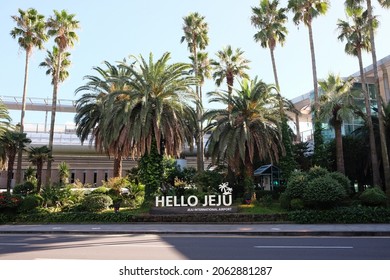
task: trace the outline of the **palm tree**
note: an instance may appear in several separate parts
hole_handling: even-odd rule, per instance
[[[19,131],[8,130],[0,136],[0,155],[2,155],[2,158],[6,158],[8,162],[7,167],[7,192],[10,192],[11,188],[12,179],[16,155],[21,148],[23,151],[26,145],[32,141],[26,137],[26,133],[22,133]]]
[[[251,22],[259,31],[254,35],[254,39],[256,42],[260,42],[261,47],[265,48],[269,48],[270,52],[274,75],[275,83],[278,89],[280,90],[280,86],[278,77],[277,72],[275,58],[274,53],[277,43],[279,43],[283,46],[288,31],[285,25],[288,19],[286,15],[287,9],[285,8],[278,8],[279,4],[279,0],[274,0],[271,2],[268,0],[260,0],[260,7],[252,7],[252,13]]]
[[[315,160],[320,164],[323,160],[324,146],[321,131],[321,123],[317,120],[316,116],[318,109],[319,94],[318,91],[318,80],[317,76],[316,63],[314,43],[312,24],[313,19],[318,16],[326,14],[330,4],[328,0],[289,0],[288,7],[294,14],[293,20],[296,25],[298,25],[302,22],[308,27],[310,48],[311,56],[313,79],[314,97],[314,124],[315,128],[314,137],[314,154]]]
[[[362,54],[363,51],[370,51],[371,49],[370,37],[369,32],[370,28],[367,11],[364,11],[362,7],[350,7],[346,6],[346,13],[352,22],[342,20],[338,20],[337,27],[338,25],[339,34],[338,39],[342,41],[346,41],[345,50],[347,54],[355,56],[358,58],[360,74],[360,80],[365,102],[365,109],[366,113],[364,117],[366,123],[369,131],[369,136],[371,159],[371,164],[373,175],[373,184],[379,186],[380,184],[380,178],[378,161],[374,131],[371,114],[371,106],[370,95],[368,91],[364,73]],[[376,27],[378,24],[377,20],[372,22]]]
[[[5,105],[0,101],[0,136],[5,132],[6,132],[9,127],[11,119],[9,115],[8,111]]]
[[[211,135],[207,143],[207,151],[211,156],[213,163],[222,161],[226,161],[231,169],[236,173],[240,173],[240,166],[245,165],[245,176],[252,179],[254,170],[253,165],[256,155],[262,160],[278,161],[279,155],[279,151],[282,150],[278,125],[280,121],[276,91],[275,87],[256,80],[251,81],[244,79],[240,85],[240,89],[236,90],[236,94],[232,95],[227,91],[222,91],[209,93],[210,102],[216,102],[231,106],[231,108],[209,110],[203,117],[210,122],[204,131],[210,131]]]
[[[60,70],[55,71],[55,75],[53,81],[53,87],[52,108],[50,129],[49,144],[50,156],[52,155],[54,134],[54,128],[55,122],[57,101],[58,89],[60,81],[61,81],[60,76],[63,57],[63,53],[70,47],[74,46],[75,41],[77,41],[78,37],[74,30],[79,29],[79,22],[75,18],[75,14],[68,14],[65,10],[59,11],[54,10],[54,15],[49,18],[47,22],[48,34],[49,36],[54,37],[54,40],[58,48],[57,67],[53,68]],[[47,168],[46,181],[50,183],[51,175],[51,161],[48,161]]]
[[[318,118],[322,121],[329,120],[329,124],[334,128],[335,132],[337,167],[337,171],[345,174],[342,138],[342,125],[344,121],[351,119],[355,110],[354,100],[355,96],[354,97],[355,92],[351,90],[353,85],[353,79],[343,80],[338,76],[331,74],[325,80],[319,81],[319,84],[324,93],[320,97]]]
[[[19,8],[19,15],[12,16],[12,18],[16,24],[16,26],[10,33],[13,39],[18,39],[19,47],[25,50],[25,63],[24,80],[22,101],[22,105],[20,125],[20,132],[24,133],[24,122],[26,107],[27,86],[28,78],[29,60],[32,54],[34,48],[43,49],[44,47],[44,42],[48,39],[45,33],[46,28],[45,23],[44,16],[38,13],[36,9],[31,8],[25,11]],[[18,156],[16,174],[16,183],[19,183],[21,179],[22,155],[23,150],[18,150]]]
[[[42,183],[42,176],[43,166],[45,162],[52,161],[52,158],[50,149],[46,146],[43,146],[39,147],[31,147],[28,151],[28,158],[31,163],[36,166],[37,174],[37,192],[39,193],[41,189]]]
[[[59,182],[61,184],[68,184],[69,182],[70,171],[69,166],[66,162],[62,161],[58,166]]]
[[[92,69],[98,72],[99,76],[94,76],[90,75],[85,77],[88,81],[86,84],[76,89],[75,93],[85,92],[76,102],[76,113],[75,118],[76,128],[76,132],[82,143],[89,139],[91,144],[94,140],[96,150],[107,154],[114,157],[113,177],[122,177],[122,158],[129,155],[124,153],[124,148],[119,146],[115,147],[118,143],[115,138],[111,143],[108,139],[112,139],[104,127],[109,123],[108,120],[113,116],[114,104],[121,102],[123,98],[117,100],[113,103],[106,102],[109,96],[115,92],[120,92],[128,89],[125,79],[130,78],[131,74],[126,68],[119,65],[113,65],[106,61],[104,63],[107,68],[95,67]],[[123,128],[123,124],[117,123],[114,128],[119,130]],[[127,144],[122,141],[122,145]]]
[[[47,51],[47,55],[44,61],[39,64],[40,68],[41,67],[47,68],[46,72],[46,75],[51,75],[52,77],[52,85],[54,85],[54,80],[56,76],[57,70],[58,69],[57,64],[59,52],[58,48],[59,47],[53,46],[52,51]],[[63,82],[69,77],[69,72],[66,70],[70,67],[71,63],[70,59],[70,53],[65,51],[62,55],[61,64],[59,68],[60,70],[58,83],[62,83]]]
[[[202,89],[203,86],[206,78],[209,79],[211,78],[211,62],[208,56],[208,52],[198,52],[197,55],[197,61],[198,71],[197,69],[199,88],[198,86],[200,96],[203,96]],[[193,54],[189,57],[193,64],[195,60]]]
[[[108,125],[105,131],[120,143],[123,138],[128,145],[124,146],[131,151],[133,157],[140,158],[142,163],[154,165],[162,160],[162,155],[180,156],[185,142],[192,146],[194,131],[190,124],[194,122],[196,115],[189,102],[197,101],[190,87],[197,83],[196,79],[187,72],[193,67],[189,64],[180,63],[168,64],[170,53],[166,53],[154,63],[152,53],[146,61],[141,55],[133,66],[126,66],[131,75],[128,81],[129,90],[121,91],[110,96],[110,100],[118,100],[118,96],[123,98],[115,105],[119,110],[114,109],[113,118],[108,123],[119,123],[124,125],[120,131],[113,125]],[[148,180],[145,184],[145,200],[150,201],[157,190],[161,181],[161,176],[155,176],[159,174],[151,174],[151,169],[149,168]],[[150,155],[155,155],[155,161],[146,158]],[[156,173],[161,171],[155,170]]]
[[[249,70],[249,65],[250,61],[244,58],[244,52],[239,47],[233,51],[232,47],[229,45],[216,53],[218,61],[214,60],[210,63],[213,65],[213,78],[217,86],[220,86],[225,79],[226,79],[228,93],[231,95],[233,91],[234,82],[234,78],[239,77],[244,79],[248,79],[249,77],[246,70]]]
[[[199,77],[198,72],[199,69],[198,64],[198,50],[204,50],[208,44],[209,40],[208,35],[208,26],[205,21],[205,17],[200,15],[199,13],[195,12],[196,13],[191,13],[187,16],[183,18],[184,23],[183,26],[184,35],[181,39],[181,43],[186,42],[189,50],[193,58],[193,69],[195,77],[197,78]],[[204,152],[203,141],[203,125],[201,119],[202,119],[203,111],[202,98],[201,91],[199,91],[199,83],[195,84],[197,101],[196,105],[197,123],[197,131],[198,133],[196,141],[197,147],[197,168],[198,172],[204,171],[204,161],[203,156]]]
[[[378,69],[376,53],[375,42],[375,35],[374,31],[375,27],[375,18],[372,13],[373,9],[372,2],[371,0],[366,0],[367,9],[370,38],[371,50],[373,65],[375,85],[376,85],[376,97],[378,113],[379,126],[381,145],[383,167],[384,177],[384,183],[383,185],[387,195],[390,199],[390,166],[386,139],[384,117],[382,99],[380,89]],[[346,0],[346,6],[355,7],[359,5],[365,1],[365,0]],[[384,8],[390,8],[390,0],[378,0],[378,3]]]

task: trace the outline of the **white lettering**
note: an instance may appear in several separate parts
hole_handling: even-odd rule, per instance
[[[188,206],[193,207],[197,206],[198,204],[198,198],[195,196],[189,196],[187,200]]]

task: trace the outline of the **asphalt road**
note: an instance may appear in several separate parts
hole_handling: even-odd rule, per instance
[[[127,234],[115,235],[91,234],[85,235],[63,234],[1,234],[0,239],[0,260],[65,259],[114,260],[232,260],[390,260],[390,237],[270,237],[227,235],[156,235],[152,234],[142,235]]]

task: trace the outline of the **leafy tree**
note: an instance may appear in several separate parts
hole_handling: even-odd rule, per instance
[[[48,34],[50,37],[54,37],[54,40],[58,48],[57,62],[56,65],[58,66],[53,69],[58,70],[51,73],[54,74],[53,79],[53,88],[52,107],[50,128],[49,143],[48,147],[51,153],[53,149],[54,131],[55,122],[57,106],[57,99],[59,83],[61,82],[61,76],[60,76],[64,52],[69,48],[74,46],[74,43],[79,39],[75,31],[79,28],[79,21],[76,20],[74,14],[68,14],[66,10],[58,11],[54,10],[54,15],[49,18],[47,22]],[[51,175],[51,165],[52,161],[48,161],[47,168],[46,181],[50,183]]]
[[[24,122],[26,107],[26,102],[28,78],[29,66],[30,58],[35,47],[41,50],[44,48],[44,43],[48,38],[45,32],[46,31],[45,18],[44,16],[38,13],[36,9],[30,8],[25,11],[21,9],[18,9],[19,15],[10,16],[16,24],[16,27],[11,30],[10,34],[14,39],[18,39],[18,43],[21,49],[25,50],[25,63],[24,80],[22,100],[22,105],[20,125],[20,132],[24,133]],[[18,150],[18,155],[16,175],[16,183],[20,183],[21,178],[22,158],[22,150]]]

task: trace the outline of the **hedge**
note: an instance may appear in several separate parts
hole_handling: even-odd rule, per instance
[[[390,209],[381,207],[342,207],[329,210],[301,210],[293,211],[288,214],[288,220],[297,223],[303,224],[326,223],[342,224],[363,223],[390,223]]]

